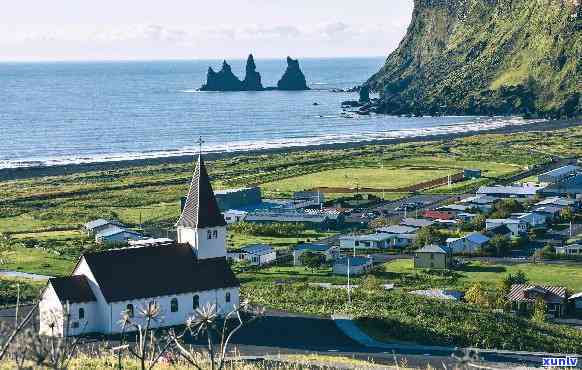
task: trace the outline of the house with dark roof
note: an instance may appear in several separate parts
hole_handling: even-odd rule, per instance
[[[547,306],[547,312],[555,317],[563,316],[566,312],[567,306],[567,290],[563,287],[526,284],[513,284],[507,297],[509,302],[511,303],[512,310],[523,314],[532,312],[535,304],[538,299],[542,299]]]
[[[427,245],[422,248],[415,251],[414,256],[414,268],[429,269],[448,269],[451,265],[452,259],[449,253],[439,246],[437,245]]]
[[[119,320],[125,313],[140,323],[140,309],[151,302],[157,302],[162,313],[159,320],[153,322],[153,327],[164,327],[181,325],[201,306],[212,304],[216,306],[220,315],[230,311],[239,303],[239,282],[227,263],[226,254],[226,223],[218,207],[203,160],[199,157],[184,207],[177,223],[178,242],[169,243],[156,243],[82,254],[70,277],[50,279],[42,294],[39,305],[41,334],[59,336],[93,333],[109,334],[118,333],[122,330]]]

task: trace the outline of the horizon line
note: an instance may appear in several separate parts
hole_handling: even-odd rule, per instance
[[[245,57],[219,57],[213,58],[209,57],[197,58],[135,58],[103,59],[26,59],[0,60],[0,64],[22,64],[45,63],[104,63],[109,62],[113,63],[124,62],[170,62],[174,61],[178,62],[197,61],[224,61],[222,60],[243,61],[247,59],[248,55]],[[255,60],[285,60],[289,56],[295,59],[309,60],[312,59],[361,59],[386,58],[386,55],[371,55],[349,56],[297,56],[287,55],[279,57],[256,57],[254,53],[248,53],[252,54]]]

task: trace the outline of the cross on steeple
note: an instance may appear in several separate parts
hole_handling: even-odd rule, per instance
[[[202,136],[200,136],[197,142],[199,145],[199,155],[203,154],[202,153],[202,147],[205,142],[202,138]]]

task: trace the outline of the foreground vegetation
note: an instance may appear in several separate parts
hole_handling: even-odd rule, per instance
[[[504,313],[497,313],[474,305],[431,300],[404,293],[377,290],[369,291],[358,289],[352,292],[352,302],[349,306],[346,289],[325,289],[302,284],[277,285],[261,283],[245,285],[242,293],[254,303],[282,310],[328,316],[334,313],[343,312],[353,315],[361,327],[373,336],[382,341],[397,340],[429,345],[454,346],[554,352],[555,353],[582,353],[582,331],[565,326],[536,322]]]

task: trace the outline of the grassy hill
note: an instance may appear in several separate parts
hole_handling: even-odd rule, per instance
[[[384,113],[451,114],[519,114],[557,117],[582,115],[582,9],[576,0],[415,0],[412,21],[405,37],[399,46],[387,59],[382,69],[368,80],[367,84],[382,95],[376,110]]]

